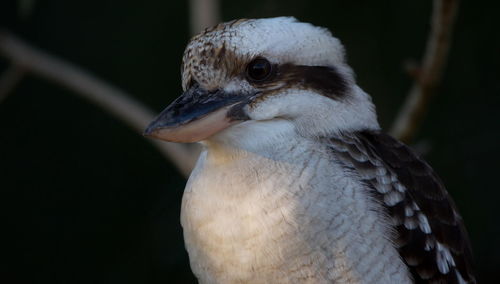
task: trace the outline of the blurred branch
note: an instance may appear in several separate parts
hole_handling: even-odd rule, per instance
[[[128,94],[91,75],[79,68],[30,46],[14,36],[6,32],[0,32],[0,54],[10,60],[13,65],[2,78],[0,86],[4,86],[5,92],[9,91],[9,85],[15,85],[16,81],[20,79],[16,68],[21,68],[25,71],[37,75],[67,88],[99,106],[127,124],[139,133],[143,131],[147,124],[154,119],[154,112],[134,99]],[[198,152],[192,150],[184,145],[157,141],[148,139],[166,158],[173,162],[184,176],[188,177],[198,157]]]
[[[220,22],[220,11],[219,0],[190,0],[190,21],[191,35],[195,35],[199,33],[204,29],[208,27],[214,26]]]
[[[14,65],[9,66],[7,70],[1,75],[0,80],[0,103],[9,95],[22,79],[23,78],[25,73],[24,68],[18,65],[12,64]]]
[[[412,72],[415,78],[414,84],[411,88],[406,100],[397,117],[390,132],[395,137],[407,143],[413,139],[418,129],[422,122],[431,98],[442,77],[450,46],[454,22],[458,8],[459,0],[433,0],[433,11],[431,19],[431,30],[428,37],[426,48],[421,64],[418,69],[413,68]]]

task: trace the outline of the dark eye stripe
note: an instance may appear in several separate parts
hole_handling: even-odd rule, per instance
[[[306,88],[315,90],[324,95],[333,99],[342,97],[346,95],[348,90],[348,83],[346,79],[340,74],[336,68],[323,66],[296,66],[292,69],[295,76],[295,80],[302,80],[304,87]]]
[[[349,87],[347,79],[334,67],[320,66],[314,66],[296,65],[289,63],[275,66],[276,74],[271,80],[259,83],[257,84],[262,88],[271,88],[278,85],[282,88],[290,88],[295,87],[313,90],[323,95],[333,99],[339,99],[343,97],[348,93]],[[274,88],[273,93],[277,90]]]

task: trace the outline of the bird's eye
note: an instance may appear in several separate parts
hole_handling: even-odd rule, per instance
[[[247,77],[252,81],[257,82],[262,81],[268,78],[271,73],[272,69],[272,66],[270,62],[264,58],[257,58],[250,62],[247,67],[246,74],[247,72]]]

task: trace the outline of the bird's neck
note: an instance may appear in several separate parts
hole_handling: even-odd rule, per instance
[[[208,151],[207,159],[212,163],[224,163],[240,159],[245,159],[251,156],[255,155],[273,159],[280,159],[279,157],[285,155],[283,154],[288,151],[284,148],[291,147],[295,144],[302,143],[307,139],[298,135],[292,123],[285,120],[273,120],[271,121],[248,121],[234,126],[214,136],[210,139],[203,142]]]

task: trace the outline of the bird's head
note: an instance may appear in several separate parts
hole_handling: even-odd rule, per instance
[[[278,125],[292,129],[302,136],[319,136],[331,134],[336,132],[378,128],[374,107],[369,96],[356,86],[353,74],[346,63],[344,49],[341,43],[327,29],[300,22],[290,16],[277,18],[240,20],[220,24],[207,30],[191,39],[184,53],[182,69],[182,84],[184,93],[163,111],[146,129],[145,135],[172,142],[193,142],[214,139],[224,133],[229,133],[233,130],[240,133],[247,127],[254,127],[260,125]]]

